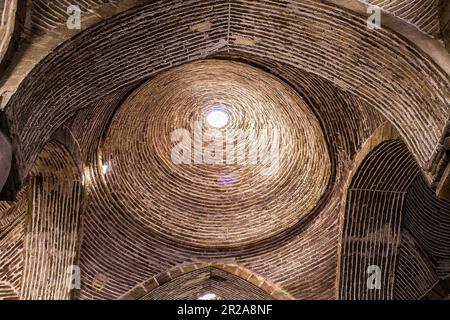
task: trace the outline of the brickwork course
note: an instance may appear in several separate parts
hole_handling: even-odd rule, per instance
[[[182,0],[77,0],[70,4],[65,0],[0,1],[0,299],[13,300],[153,300],[200,299],[206,295],[221,300],[356,300],[449,299],[450,270],[450,7],[446,0]],[[249,140],[237,142],[231,150],[219,141],[209,155],[217,160],[219,148],[237,154],[264,147],[258,138],[273,128],[279,133],[276,166],[267,158],[245,163],[235,161],[218,163],[194,161],[200,147],[203,161],[206,142],[197,143],[194,132],[201,121],[201,136],[211,139],[230,132],[241,132]],[[182,149],[192,162],[177,163],[173,157],[174,135],[193,143]],[[218,109],[228,116],[225,126],[208,131],[207,116]],[[277,140],[272,135],[265,141],[273,146]],[[69,27],[75,20],[80,28]]]

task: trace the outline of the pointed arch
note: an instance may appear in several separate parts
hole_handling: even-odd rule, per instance
[[[122,300],[134,300],[139,299],[150,300],[154,299],[158,300],[173,299],[197,299],[202,294],[212,291],[217,294],[217,296],[227,300],[267,299],[290,300],[294,299],[290,294],[274,284],[244,267],[232,264],[198,263],[182,265],[154,277],[137,286],[121,297]]]

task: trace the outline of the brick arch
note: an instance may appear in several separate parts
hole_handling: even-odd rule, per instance
[[[220,261],[233,258],[237,264],[244,265],[258,274],[280,285],[297,299],[329,299],[333,297],[335,280],[337,233],[337,220],[342,179],[345,175],[346,167],[359,147],[384,120],[375,110],[347,92],[340,91],[330,83],[318,77],[272,61],[271,67],[265,71],[279,75],[304,95],[311,106],[315,108],[319,117],[324,124],[324,131],[332,154],[336,154],[336,172],[333,179],[332,190],[320,205],[304,221],[300,221],[294,228],[262,242],[243,248],[231,250],[216,250],[209,248],[188,247],[179,242],[168,241],[162,237],[156,237],[127,215],[122,210],[110,205],[108,186],[103,183],[102,163],[97,155],[98,137],[102,137],[114,109],[114,103],[120,103],[113,97],[106,97],[93,110],[87,109],[74,120],[73,130],[82,149],[87,173],[87,188],[91,190],[92,200],[84,216],[83,242],[80,255],[80,266],[83,271],[83,287],[79,294],[79,299],[117,299],[130,289],[152,276],[160,273],[183,261]],[[248,63],[269,66],[266,59],[260,62],[244,60]],[[108,260],[112,253],[115,257],[114,261]],[[132,257],[138,256],[143,258],[137,260]],[[131,273],[124,270],[134,270]]]
[[[217,0],[206,2],[193,0],[181,2],[174,1],[145,4],[94,26],[61,46],[40,63],[23,82],[6,107],[11,125],[21,179],[25,177],[40,149],[51,136],[53,128],[60,126],[77,111],[95,104],[107,93],[119,93],[122,88],[142,81],[164,69],[224,51],[238,51],[260,56],[268,56],[277,61],[283,61],[331,81],[340,87],[372,104],[386,116],[397,128],[420,164],[425,167],[435,150],[448,114],[445,98],[449,83],[447,75],[429,58],[409,42],[386,29],[374,33],[367,29],[365,17],[330,4],[308,0],[294,1],[281,4],[276,1]],[[50,82],[44,80],[50,67],[52,71]],[[189,39],[183,46],[178,42]],[[273,34],[262,30],[274,30]],[[69,99],[66,92],[72,92]],[[86,69],[90,73],[86,79]],[[80,55],[79,48],[84,48]],[[311,21],[319,17],[323,19]]]
[[[226,273],[243,280],[249,285],[249,288],[254,287],[258,289],[257,291],[264,292],[265,294],[260,293],[258,298],[265,297],[266,299],[289,300],[295,299],[290,294],[268,280],[241,266],[233,264],[211,263],[195,263],[193,264],[186,264],[175,267],[165,272],[151,278],[135,287],[120,298],[122,300],[132,300],[141,299],[149,296],[152,292],[185,275],[198,271],[213,269],[219,270]],[[256,294],[250,297],[254,299],[259,295]],[[197,292],[201,294],[203,292]]]
[[[71,293],[69,287],[69,266],[74,265],[77,254],[80,207],[82,203],[83,191],[82,181],[78,167],[68,149],[60,142],[53,140],[46,144],[33,166],[28,179],[28,212],[24,220],[23,265],[23,272],[20,291],[20,298],[27,300],[65,300],[70,299]]]
[[[445,282],[450,276],[450,243],[448,235],[450,234],[450,202],[437,198],[435,193],[429,187],[422,176],[418,176],[408,190],[405,201],[402,223],[402,237],[397,264],[395,289],[394,293],[396,299],[420,299],[428,296],[431,288],[441,281]],[[449,289],[443,286],[443,293],[448,295]]]
[[[390,140],[400,139],[400,136],[397,130],[389,123],[384,123],[377,129],[373,131],[371,135],[361,146],[360,150],[356,153],[351,166],[349,169],[348,175],[344,180],[343,192],[341,199],[341,205],[339,211],[339,247],[337,260],[336,285],[336,299],[339,299],[341,294],[340,289],[342,278],[341,272],[342,256],[343,255],[342,246],[345,236],[344,232],[347,215],[347,201],[352,182],[355,176],[365,159],[370,155],[373,150],[382,144]]]
[[[346,299],[422,299],[439,279],[443,279],[449,275],[448,260],[450,253],[448,243],[450,208],[448,201],[438,199],[427,183],[406,147],[401,141],[397,132],[388,124],[378,129],[364,145],[356,157],[345,186],[340,219],[340,248],[338,262],[337,298]],[[383,261],[387,269],[383,271],[384,288],[379,291],[369,291],[365,288],[368,275],[362,264],[366,267],[377,259],[377,250],[383,247],[387,255],[383,258],[378,257],[378,261]],[[380,200],[382,193],[388,201],[381,203],[373,195],[378,194]],[[380,239],[389,238],[391,243],[380,241]],[[390,231],[386,228],[387,221],[392,227]]]
[[[381,128],[367,141],[356,160],[347,182],[347,186],[343,199],[346,203],[342,206],[340,228],[340,249],[338,263],[338,298],[351,300],[394,299],[394,291],[396,263],[401,237],[401,224],[406,193],[412,183],[420,173],[419,167],[403,142],[398,139],[398,133],[389,125]],[[382,270],[382,286],[380,290],[367,290],[367,268],[372,265],[379,266]]]
[[[25,185],[20,191],[17,196],[16,202],[0,203],[0,298],[11,299],[67,299],[71,297],[68,285],[69,281],[68,266],[73,265],[77,256],[78,234],[78,219],[83,193],[80,172],[72,155],[70,142],[62,130],[44,147],[35,163]],[[6,283],[10,288],[6,288]]]

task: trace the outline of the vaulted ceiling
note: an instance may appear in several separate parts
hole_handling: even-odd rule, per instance
[[[0,38],[0,184],[5,181],[0,200],[0,299],[197,299],[210,292],[220,299],[405,299],[442,298],[449,293],[443,288],[450,274],[450,168],[449,161],[450,139],[450,61],[447,30],[450,8],[438,0],[330,1],[294,0],[284,1],[258,0],[79,1],[81,29],[68,29],[67,1],[34,0],[25,2],[0,0],[1,21]],[[253,134],[249,144],[237,144],[233,151],[250,151],[267,129],[279,128],[280,147],[276,165],[265,163],[175,163],[173,157],[174,135],[184,139],[218,106],[228,115],[226,127],[220,127],[216,134],[242,130]],[[367,288],[367,269],[376,266],[381,272],[381,288]],[[368,4],[381,7],[381,29],[369,29],[367,21],[372,12]],[[67,289],[68,270],[79,271],[81,287]],[[196,158],[195,135],[185,152]],[[204,136],[211,132],[201,127]]]

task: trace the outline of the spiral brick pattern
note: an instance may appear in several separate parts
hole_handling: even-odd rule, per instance
[[[248,56],[233,56],[233,58],[266,67],[303,95],[321,122],[332,157],[335,185],[331,187],[316,208],[307,217],[312,216],[279,235],[252,246],[228,250],[203,248],[172,241],[166,236],[157,236],[132,216],[123,214],[123,204],[119,207],[114,204],[127,203],[127,199],[119,197],[105,183],[115,167],[105,176],[102,169],[103,162],[99,160],[96,148],[109,120],[113,117],[111,109],[118,108],[124,96],[116,100],[112,94],[97,104],[95,110],[84,110],[73,122],[73,131],[83,150],[90,151],[85,156],[85,162],[89,164],[86,179],[90,195],[90,202],[83,220],[83,240],[80,257],[80,266],[83,271],[83,288],[78,295],[80,299],[105,299],[118,298],[137,285],[177,265],[199,261],[210,262],[232,261],[249,269],[277,285],[298,299],[334,299],[334,284],[336,275],[337,215],[340,204],[339,197],[346,166],[364,140],[385,120],[365,103],[351,95],[337,89],[328,82],[307,73],[298,72],[295,68],[266,59],[249,60]],[[137,254],[142,258],[136,261]],[[139,114],[136,121],[143,116]],[[123,178],[129,178],[127,173]]]
[[[449,275],[446,221],[449,205],[437,199],[420,174],[420,165],[430,181],[439,180],[440,163],[446,163],[442,133],[448,117],[448,78],[413,44],[389,30],[368,31],[365,18],[324,1],[173,0],[143,2],[140,6],[98,24],[63,44],[37,65],[5,107],[22,181],[26,186],[19,194],[18,203],[0,203],[0,299],[70,299],[67,287],[68,265],[78,263],[82,272],[82,289],[72,294],[76,299],[151,299],[196,298],[210,289],[222,298],[297,299],[420,299],[436,282]],[[170,133],[179,128],[192,129],[192,121],[204,118],[206,111],[219,100],[228,108],[232,126],[259,129],[269,126],[281,126],[284,138],[282,164],[276,178],[261,175],[262,166],[175,166],[170,158]],[[433,3],[424,1],[377,1],[386,10],[435,35]],[[50,33],[63,23],[64,11],[58,6],[66,2],[35,0],[33,16],[35,29]],[[382,266],[382,290],[366,292],[366,268],[369,263]],[[398,129],[407,146],[399,140],[390,140],[362,158],[385,129],[388,120]],[[105,0],[81,0],[84,9],[101,13]],[[58,129],[66,148],[52,141]],[[432,155],[442,155],[442,161],[429,161]],[[420,6],[430,4],[429,11]]]
[[[106,181],[108,188],[119,200],[128,199],[134,205],[123,207],[123,212],[135,218],[157,234],[188,244],[209,247],[237,247],[266,239],[294,225],[314,208],[327,187],[331,169],[325,141],[318,121],[295,91],[270,75],[244,64],[215,60],[208,60],[176,68],[155,78],[137,90],[125,102],[112,120],[101,151]],[[176,164],[172,158],[172,150],[178,142],[171,142],[171,135],[182,128],[188,136],[188,164]],[[213,130],[205,120],[209,112],[218,108],[229,115],[229,124],[221,130]],[[213,165],[207,163],[207,154],[213,139],[221,139],[216,149],[220,159]],[[195,143],[195,122],[201,122],[199,132],[204,135],[202,145]],[[259,147],[257,163],[249,158],[254,146]],[[203,153],[202,164],[195,164],[197,151]],[[242,130],[244,134],[231,135],[232,130]],[[272,129],[277,131],[278,139],[272,137]],[[240,154],[246,154],[245,162],[238,158]],[[122,207],[124,202],[116,202],[113,206]],[[231,143],[236,150],[227,149]]]
[[[42,145],[49,139],[53,130],[63,124],[79,109],[93,107],[106,93],[118,93],[121,89],[144,80],[167,68],[223,51],[235,50],[284,62],[323,77],[369,102],[395,124],[420,164],[424,166],[434,151],[448,114],[445,98],[448,88],[448,78],[412,45],[385,29],[375,33],[367,29],[365,19],[326,3],[305,0],[282,3],[275,1],[191,1],[156,2],[126,12],[104,22],[61,46],[37,66],[22,84],[6,107],[18,150],[17,155],[21,168],[21,177],[25,176]],[[71,98],[67,99],[63,92],[71,92]],[[79,48],[85,48],[80,55]]]

